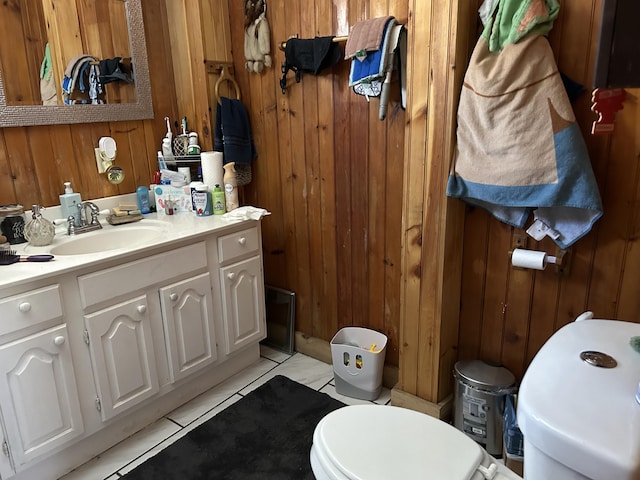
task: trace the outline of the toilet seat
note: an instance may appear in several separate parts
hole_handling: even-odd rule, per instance
[[[480,480],[488,477],[497,480],[513,480],[521,478],[503,466],[496,465],[486,451],[464,434],[447,423],[424,414],[400,407],[373,405],[355,405],[341,408],[330,413],[319,422],[314,432],[311,461],[314,473],[318,479],[342,480],[387,480],[393,478],[401,478],[405,480],[431,478],[454,480]],[[490,468],[498,472],[492,477],[483,475],[480,470]]]

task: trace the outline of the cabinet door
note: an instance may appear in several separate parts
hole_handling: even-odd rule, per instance
[[[85,322],[95,382],[98,392],[100,413],[103,421],[107,420],[154,395],[160,390],[153,347],[148,309],[147,299],[145,295],[85,316]]]
[[[22,466],[37,457],[53,450],[81,435],[84,431],[66,325],[61,325],[0,347],[0,404],[8,442],[8,449],[13,459],[16,471],[20,471]]]
[[[266,325],[264,311],[264,286],[261,257],[253,257],[220,269],[223,294],[224,329],[225,327],[227,353],[232,353],[249,344],[256,343],[266,337]]]
[[[9,445],[9,440],[6,433],[6,429],[2,422],[2,412],[0,409],[0,444],[2,448],[0,455],[0,479],[7,479],[11,477],[15,474],[15,470],[13,466],[12,460],[10,456]]]
[[[211,281],[208,273],[167,286],[160,289],[160,297],[171,381],[174,382],[187,376],[201,368],[214,362],[217,358],[214,322],[214,316]]]

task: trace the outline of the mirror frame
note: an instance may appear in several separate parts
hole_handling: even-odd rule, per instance
[[[2,78],[2,71],[0,71],[0,127],[8,127],[105,122],[148,119],[153,118],[153,108],[149,75],[144,25],[141,4],[141,0],[125,0],[132,61],[135,77],[135,91],[136,101],[131,103],[91,105],[27,105],[21,106],[7,105]]]

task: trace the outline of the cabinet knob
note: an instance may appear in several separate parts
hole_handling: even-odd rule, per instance
[[[64,344],[65,342],[65,337],[63,336],[56,336],[53,341],[56,346],[60,346]]]
[[[25,313],[29,312],[31,309],[31,304],[28,302],[24,302],[20,304],[19,304],[18,308],[20,312]]]
[[[246,239],[245,237],[241,237],[240,239],[239,237],[238,243],[243,246],[246,244]]]
[[[227,278],[230,280],[234,280],[236,276],[237,275],[233,272],[231,272],[227,274]]]
[[[169,297],[172,301],[176,301],[178,298],[178,294],[176,293],[171,293],[169,296]]]
[[[145,305],[138,305],[136,309],[138,313],[142,314],[146,313],[147,309],[147,306]]]

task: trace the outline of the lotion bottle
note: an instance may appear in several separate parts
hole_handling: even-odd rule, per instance
[[[136,190],[137,202],[138,208],[142,214],[146,214],[150,213],[150,208],[149,191],[147,187],[143,186],[139,186]]]
[[[226,211],[229,212],[239,207],[236,172],[234,167],[236,162],[229,162],[223,166],[224,170],[225,170],[223,178],[226,202]]]
[[[216,184],[212,194],[213,204],[213,211],[214,215],[220,215],[225,213],[226,211],[225,205],[226,201],[225,194],[221,189],[220,185]]]
[[[80,194],[72,191],[71,182],[64,182],[65,189],[63,194],[59,195],[62,215],[66,220],[70,215],[74,217],[76,226],[81,226],[81,221],[78,209],[78,207],[82,202]]]

